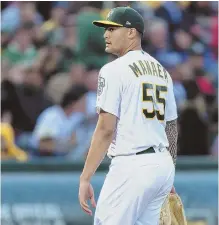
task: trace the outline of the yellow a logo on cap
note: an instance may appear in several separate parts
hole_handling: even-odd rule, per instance
[[[109,18],[112,14],[114,10],[113,8],[112,11],[111,9],[107,16],[107,19],[109,19]]]

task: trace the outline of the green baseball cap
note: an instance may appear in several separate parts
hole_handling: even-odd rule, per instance
[[[135,10],[129,7],[116,7],[118,8],[113,8],[108,14],[106,20],[93,21],[93,24],[99,27],[111,27],[109,26],[119,27],[134,28],[139,32],[142,34],[144,33],[144,21],[142,16]]]

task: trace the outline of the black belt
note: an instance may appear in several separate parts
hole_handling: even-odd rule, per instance
[[[135,153],[135,155],[145,154],[150,153],[155,153],[155,151],[153,147],[151,147],[149,148],[144,150],[140,152]],[[112,156],[113,159],[115,156]]]
[[[136,155],[143,154],[151,153],[155,153],[155,151],[153,147],[151,147],[147,149],[140,152],[137,152]]]

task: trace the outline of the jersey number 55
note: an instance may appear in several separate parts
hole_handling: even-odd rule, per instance
[[[156,116],[159,121],[164,121],[165,115],[166,98],[167,92],[167,87],[165,86],[158,85],[154,85],[150,83],[142,83],[142,92],[143,90],[142,96],[143,102],[147,102],[151,104],[151,105],[145,104],[149,107],[145,108],[143,108],[143,112],[146,118],[149,119],[154,119],[155,117]],[[151,109],[152,107],[152,110],[149,110],[149,108]],[[160,95],[164,94],[163,95],[163,96]]]

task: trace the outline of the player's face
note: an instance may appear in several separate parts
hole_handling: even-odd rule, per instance
[[[108,53],[110,53],[118,56],[122,54],[127,45],[127,35],[128,29],[123,27],[109,27],[105,29],[104,37],[106,45],[105,51]]]

